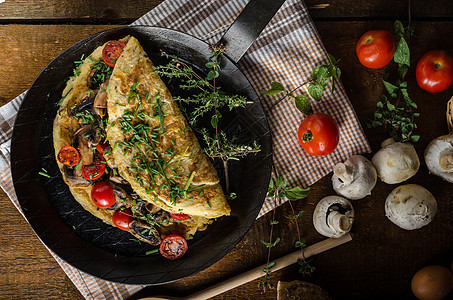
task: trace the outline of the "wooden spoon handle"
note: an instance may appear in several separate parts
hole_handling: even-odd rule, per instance
[[[263,265],[219,283],[187,297],[184,299],[195,299],[199,300],[204,299],[208,299],[225,292],[236,287],[263,276],[264,275],[263,270],[268,265]],[[341,237],[334,239],[330,238],[310,246],[304,249],[304,256],[307,258],[343,244],[352,240],[351,236],[349,233]],[[302,258],[300,249],[279,259],[275,260],[275,265],[270,271],[277,271],[296,262],[298,258]]]

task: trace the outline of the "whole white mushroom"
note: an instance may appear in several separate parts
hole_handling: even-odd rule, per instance
[[[453,135],[445,135],[437,138],[430,142],[425,151],[425,155],[424,156],[429,172],[440,177],[449,182],[453,182]]]
[[[420,162],[415,149],[412,144],[406,143],[396,142],[392,139],[387,139],[382,144],[382,148],[373,156],[372,161],[379,177],[384,182],[390,184],[395,184],[400,183],[410,178],[416,174],[420,166]]]
[[[377,173],[375,168],[369,160],[360,155],[353,155],[344,162],[337,164],[334,168],[332,179],[333,189],[340,195],[348,199],[355,200],[361,199],[371,194],[372,189],[374,188],[377,181]]]
[[[396,188],[390,193],[385,202],[385,212],[388,219],[401,228],[408,230],[412,230],[420,228],[430,223],[436,214],[437,210],[437,203],[433,195],[426,189],[420,185],[412,184],[406,184],[408,185],[403,185]]]
[[[431,173],[440,177],[449,182],[453,182],[453,96],[447,103],[446,117],[449,133],[450,134],[441,136],[431,141],[425,150],[425,154],[424,156],[428,169]]]
[[[337,196],[327,196],[319,201],[313,213],[313,223],[316,230],[321,234],[328,237],[338,238],[349,232],[352,227],[352,225],[354,218],[354,211],[350,202],[345,198]]]

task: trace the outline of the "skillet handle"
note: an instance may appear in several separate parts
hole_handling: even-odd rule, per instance
[[[250,0],[248,4],[247,4],[237,18],[220,40],[226,47],[226,55],[235,62],[237,63],[256,39],[285,1],[286,0]]]

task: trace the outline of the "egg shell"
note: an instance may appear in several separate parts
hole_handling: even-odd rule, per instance
[[[439,300],[445,298],[449,294],[453,287],[453,275],[451,271],[445,267],[437,265],[431,265],[433,266],[428,266],[421,269],[414,275],[411,283],[411,287],[414,294],[418,299],[425,300]]]

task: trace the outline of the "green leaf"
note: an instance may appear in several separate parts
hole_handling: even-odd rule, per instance
[[[405,32],[403,24],[398,20],[397,19],[394,23],[394,30],[395,34],[401,36],[402,38],[405,34]]]
[[[270,223],[270,225],[275,225],[279,224],[279,221],[275,220],[271,220]]]
[[[341,75],[341,71],[340,68],[336,68],[336,75],[337,79],[340,79]]]
[[[394,111],[395,110],[395,106],[389,102],[387,102],[387,107],[390,111]]]
[[[394,61],[399,64],[410,66],[410,52],[409,47],[406,41],[403,37],[401,37],[394,54]]]
[[[403,79],[406,75],[408,71],[409,67],[408,65],[403,64],[399,64],[398,71],[397,69],[397,73],[399,77],[399,78]]]
[[[380,101],[378,102],[377,102],[376,106],[379,108],[383,108],[383,105],[381,101]]]
[[[288,219],[298,219],[302,217],[304,211],[299,211],[299,213],[293,216],[284,216]]]
[[[266,245],[267,248],[271,248],[276,246],[280,241],[280,238],[278,238],[272,243],[266,242],[262,240],[260,241],[265,245]]]
[[[337,60],[330,54],[328,53],[327,55],[329,60],[332,65],[336,65],[337,64]]]
[[[219,111],[217,111],[217,115],[213,115],[211,118],[211,124],[213,128],[216,128],[218,124],[219,119],[222,117],[222,116]]]
[[[307,115],[311,114],[313,112],[312,109],[309,99],[305,96],[303,95],[299,95],[295,97],[295,104],[297,109],[303,113]]]
[[[327,67],[327,71],[325,75],[324,76],[325,78],[334,76],[336,73],[336,67],[332,65],[328,65]]]
[[[285,190],[284,195],[284,196],[290,200],[297,200],[302,199],[308,196],[310,192],[310,188],[303,189],[303,188],[297,186],[291,189]]]
[[[318,80],[318,81],[324,78],[325,78],[325,74],[327,73],[327,67],[324,65],[319,65],[315,67],[312,73],[312,77],[314,80]]]
[[[278,82],[272,82],[271,84],[271,88],[268,90],[264,90],[266,89],[261,90],[261,93],[265,94],[270,96],[275,95],[284,91],[285,90],[282,84]]]
[[[420,138],[420,136],[418,135],[412,135],[411,137],[411,141],[414,142],[418,142]]]
[[[207,68],[212,68],[214,66],[214,62],[212,61],[207,62],[205,65]]]
[[[219,77],[219,72],[215,70],[210,70],[208,73],[207,78],[206,76],[206,80],[211,80],[215,78]]]
[[[387,92],[391,95],[396,93],[397,92],[399,88],[396,86],[388,82],[383,80],[383,82]]]
[[[306,247],[306,243],[303,241],[298,240],[297,242],[296,240],[295,247],[297,248],[301,248],[302,246],[302,248]]]
[[[382,118],[382,114],[376,111],[374,114],[375,117],[379,119],[380,118]]]
[[[317,101],[320,101],[322,97],[323,93],[323,87],[321,84],[317,83],[311,83],[308,87],[308,91],[311,97]]]

